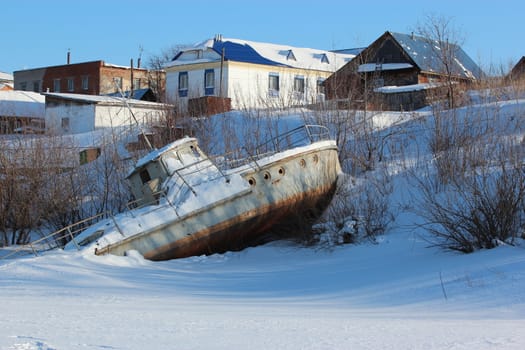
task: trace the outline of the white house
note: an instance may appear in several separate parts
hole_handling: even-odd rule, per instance
[[[74,134],[94,131],[97,129],[107,127],[126,126],[135,127],[137,124],[142,125],[157,120],[165,116],[170,106],[165,104],[118,97],[91,95],[60,93],[44,93],[46,105],[45,113],[46,127],[46,133],[63,134]]]
[[[190,99],[206,96],[213,96],[230,98],[232,109],[249,108],[283,107],[303,105],[317,102],[324,99],[324,89],[321,83],[330,75],[353,58],[353,54],[304,48],[234,39],[226,39],[219,35],[214,38],[181,51],[165,66],[166,74],[166,100],[179,105],[184,109]]]

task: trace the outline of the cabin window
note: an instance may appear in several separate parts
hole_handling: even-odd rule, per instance
[[[206,69],[204,75],[204,81],[205,95],[214,95],[215,77],[215,73],[213,69]]]
[[[321,58],[321,62],[324,63],[330,64],[329,63],[329,62],[328,58],[326,54],[323,54]]]
[[[40,81],[34,81],[33,84],[33,92],[40,92]]]
[[[279,74],[277,73],[269,73],[269,96],[272,97],[278,97],[279,95]]]
[[[179,97],[187,97],[188,95],[188,72],[179,72],[178,85],[179,85],[178,89],[179,93]]]
[[[304,94],[305,90],[305,80],[304,76],[295,76],[294,81],[294,92],[300,94]]]
[[[150,181],[151,179],[150,175],[147,169],[142,169],[139,174],[140,177],[143,184],[144,184]]]

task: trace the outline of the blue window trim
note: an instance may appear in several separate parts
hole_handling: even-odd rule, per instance
[[[215,74],[214,69],[206,69],[204,72],[204,85],[205,95],[209,96],[210,95],[214,95],[214,89],[215,81],[214,82],[213,80],[213,85],[207,85],[206,77],[208,73],[211,73]],[[214,75],[214,80],[215,80],[215,76]]]
[[[190,83],[189,82],[188,77],[188,72],[179,72],[178,83],[179,89],[178,87],[179,97],[187,97],[188,95],[188,86],[181,88],[181,83],[182,77],[186,76],[186,84]]]

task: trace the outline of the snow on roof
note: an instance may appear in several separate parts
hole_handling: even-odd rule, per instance
[[[192,62],[178,60],[181,54],[187,51],[198,50],[213,50],[220,56],[224,48],[224,56],[225,60],[244,62],[258,64],[270,65],[332,72],[338,69],[356,56],[353,54],[307,48],[302,48],[284,45],[257,42],[238,39],[219,37],[221,38],[209,39],[190,48],[181,51],[168,66],[180,65],[197,62],[191,61]],[[217,58],[203,58],[197,60],[200,62],[213,61]]]
[[[134,106],[145,106],[153,108],[165,108],[165,104],[158,103],[133,99],[128,99],[121,97],[112,96],[104,95],[91,95],[68,93],[43,93],[44,96],[48,96],[60,99],[69,100],[80,101],[92,104],[117,104],[121,105],[127,103]]]
[[[152,151],[137,161],[135,168],[132,172],[141,167],[147,163],[154,160],[158,158],[165,153],[183,145],[189,143],[195,143],[197,139],[188,137],[183,137],[185,138],[180,139],[168,144],[161,148]]]
[[[23,117],[27,117],[44,118],[45,114],[45,97],[38,93],[26,91],[14,90],[9,90],[5,91],[0,91],[0,115],[4,116]]]
[[[385,86],[374,89],[374,92],[387,93],[393,93],[408,92],[429,89],[434,88],[439,86],[442,84],[434,83],[422,83],[418,84],[414,84],[401,86]]]
[[[408,63],[385,63],[381,64],[371,63],[367,63],[365,64],[361,64],[358,68],[358,72],[372,72],[378,70],[382,71],[387,70],[396,70],[412,68],[414,66]]]
[[[439,43],[434,41],[432,48],[430,39],[419,36],[390,32],[393,38],[402,46],[405,51],[421,70],[429,72],[444,73],[444,67],[440,60],[436,55],[436,49],[439,49]],[[470,79],[474,78],[478,79],[481,78],[482,72],[480,67],[464,52],[460,46],[456,45],[451,45],[451,49],[454,50],[455,60],[452,69],[453,74]]]
[[[11,81],[11,83],[14,79],[13,75],[0,71],[0,81]]]

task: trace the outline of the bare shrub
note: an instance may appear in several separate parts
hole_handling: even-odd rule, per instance
[[[497,167],[474,173],[469,176],[450,183],[446,191],[439,194],[434,193],[428,186],[423,186],[422,191],[423,197],[419,213],[427,220],[426,228],[437,240],[436,245],[444,248],[468,253],[478,249],[495,247],[502,241],[511,243],[518,234],[523,231],[525,220],[524,210],[525,200],[525,177],[521,168],[512,166],[501,162]]]
[[[63,174],[73,166],[69,161],[71,157],[71,148],[66,146],[62,139],[58,137],[34,138],[19,137],[4,143],[4,149],[0,156],[0,230],[2,234],[2,245],[19,244],[29,243],[31,232],[45,227],[48,218],[56,218],[73,209],[72,202],[76,185],[58,180],[64,178]]]
[[[381,174],[371,174],[358,180],[348,175],[340,175],[338,186],[335,196],[320,223],[316,225],[315,230],[322,244],[333,245],[333,244],[354,243],[364,240],[375,241],[376,237],[385,233],[394,219],[389,204],[389,197],[393,189],[388,176],[385,172]]]

